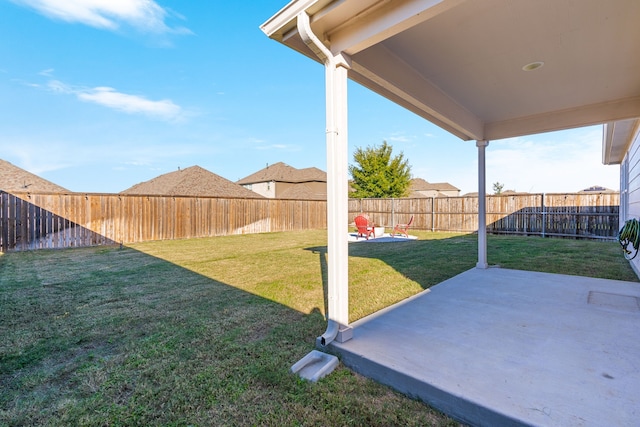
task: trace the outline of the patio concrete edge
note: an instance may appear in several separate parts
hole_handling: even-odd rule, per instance
[[[410,397],[423,401],[434,408],[461,422],[475,426],[529,426],[520,421],[501,413],[473,402],[461,396],[457,396],[416,379],[411,376],[395,370],[391,370],[359,354],[354,353],[342,347],[338,349],[333,343],[329,346],[331,352],[337,354],[343,364],[357,373],[374,380]]]

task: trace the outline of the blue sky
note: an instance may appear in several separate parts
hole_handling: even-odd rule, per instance
[[[99,0],[0,0],[0,158],[76,192],[117,192],[158,175],[197,164],[233,182],[280,160],[296,168],[317,167],[326,170],[323,66],[267,38],[258,27],[287,3],[283,0],[257,0],[249,7],[221,1]],[[487,152],[487,191],[492,193],[492,182],[504,183],[505,189],[534,192],[574,192],[593,185],[619,189],[619,167],[601,164],[602,128],[594,127],[490,142]],[[409,159],[413,176],[432,182],[449,182],[465,193],[477,190],[477,152],[474,141],[465,142],[350,81],[349,88],[349,150],[381,144],[384,139]]]

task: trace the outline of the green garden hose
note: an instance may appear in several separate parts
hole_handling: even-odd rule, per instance
[[[623,249],[625,258],[630,260],[636,257],[637,255],[640,244],[640,223],[637,219],[633,218],[626,221],[622,228],[619,231],[617,239]],[[628,249],[630,244],[634,250]]]

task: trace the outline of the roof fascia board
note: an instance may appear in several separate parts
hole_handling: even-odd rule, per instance
[[[603,158],[602,159],[602,163],[606,165],[611,164],[611,152],[613,144],[613,137],[615,122],[604,123],[603,130],[603,139],[602,150],[603,150],[602,154]]]
[[[330,42],[330,48],[334,54],[342,52],[352,55],[383,41],[405,30],[430,19],[460,4],[467,0],[407,0],[403,1],[393,0],[381,0],[369,8],[353,16],[348,17],[339,25],[327,31],[326,37]]]
[[[363,81],[353,74],[357,73],[369,82],[365,86],[384,96],[453,133],[464,140],[473,140],[485,139],[483,134],[484,128],[484,122],[456,102],[440,89],[422,76],[383,45],[377,45],[367,51],[359,54],[357,58],[352,58],[352,68],[349,73],[353,80]],[[370,70],[375,69],[375,73]]]
[[[259,27],[268,37],[281,40],[281,36],[288,26],[295,26],[295,21],[297,16],[300,12],[305,11],[314,4],[318,2],[318,0],[295,0],[290,2]]]
[[[640,117],[639,119],[627,120],[605,123],[603,131],[603,154],[602,163],[606,165],[620,164],[624,158],[628,149],[632,143],[634,138],[640,131]]]
[[[485,140],[495,140],[513,137],[595,125],[640,117],[640,96],[615,101],[589,105],[558,111],[553,111],[535,115],[496,122],[486,123],[484,130]]]
[[[300,12],[308,12],[313,23],[314,14],[328,6],[337,3],[341,3],[346,0],[293,0],[284,7],[260,26],[260,29],[269,37],[282,42],[284,38],[284,34],[290,31],[297,32],[296,27],[297,17]]]

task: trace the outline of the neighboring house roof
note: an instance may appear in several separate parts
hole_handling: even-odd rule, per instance
[[[326,172],[314,167],[302,169],[297,169],[282,162],[279,162],[268,166],[236,182],[238,185],[245,185],[263,182],[284,182],[291,183],[316,182],[327,182]]]
[[[241,198],[262,198],[264,197],[209,171],[196,165],[183,169],[157,176],[156,178],[137,184],[121,192],[120,194],[157,195],[174,196],[224,197]]]
[[[522,195],[529,194],[531,193],[525,192],[520,192],[512,190],[504,190],[506,191],[502,191],[499,195],[503,196],[506,195]],[[478,197],[480,193],[476,192],[468,192],[470,193],[466,193],[461,197]],[[486,193],[487,196],[493,196],[497,194],[491,193]]]
[[[410,183],[410,191],[436,191],[440,192],[445,191],[460,191],[458,188],[446,182],[442,183],[430,183],[425,180],[421,178],[413,178]]]
[[[597,185],[584,189],[578,192],[583,193],[614,193],[618,191],[614,190],[604,187]]]
[[[277,196],[280,199],[286,199],[309,200],[327,200],[327,195],[326,191],[320,192],[315,191],[308,186],[303,183],[301,183],[292,186]]]
[[[449,194],[444,193],[440,192],[436,192],[435,194],[431,194],[427,195],[422,192],[418,191],[412,191],[411,193],[410,191],[408,198],[416,199],[417,198],[421,198],[442,197],[451,197],[451,195]]]
[[[424,193],[417,191],[410,191],[408,197],[409,198],[431,198],[432,196],[424,194]],[[438,194],[437,196],[439,196]]]
[[[69,190],[45,179],[38,176],[16,166],[7,161],[0,159],[0,190],[8,192],[12,191],[21,192],[65,193],[69,193]]]

